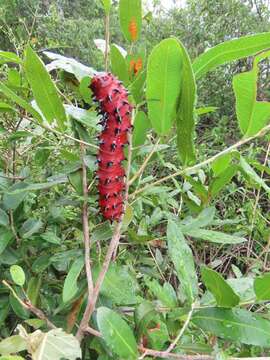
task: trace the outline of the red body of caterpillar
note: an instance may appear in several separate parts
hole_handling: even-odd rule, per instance
[[[122,83],[109,73],[105,73],[97,75],[93,78],[90,87],[93,92],[94,100],[98,102],[100,109],[99,113],[103,115],[102,121],[103,129],[99,137],[100,143],[99,151],[97,159],[98,163],[98,167],[97,176],[99,180],[98,188],[99,192],[99,204],[102,213],[105,219],[114,220],[119,220],[123,212],[123,192],[125,188],[125,170],[122,165],[122,161],[125,160],[124,150],[124,146],[127,142],[128,132],[131,128],[131,117],[132,107],[128,101],[128,94]]]

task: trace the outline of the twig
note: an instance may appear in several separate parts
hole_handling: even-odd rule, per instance
[[[140,193],[154,186],[171,179],[176,177],[177,176],[183,175],[195,170],[197,170],[211,163],[217,159],[218,158],[228,153],[249,142],[254,139],[262,136],[269,131],[270,131],[270,124],[269,124],[258,132],[258,133],[253,136],[246,138],[244,138],[239,141],[231,146],[227,148],[215,155],[196,165],[179,170],[176,172],[172,174],[162,178],[150,184],[149,184],[142,188],[137,190],[129,196],[133,198]]]
[[[124,200],[123,213],[118,223],[117,223],[111,240],[102,266],[101,271],[100,271],[93,291],[92,296],[88,301],[78,330],[76,336],[79,341],[81,341],[83,337],[83,334],[86,330],[88,326],[89,321],[94,310],[99,294],[102,285],[109,267],[112,257],[118,246],[120,237],[124,214],[125,212],[128,199],[129,187],[129,179],[131,166],[132,152],[132,133],[129,133],[128,138],[128,159],[126,173],[126,187],[125,191]],[[134,115],[134,110],[133,112],[131,121],[131,125],[133,125]]]
[[[102,337],[101,333],[98,331],[90,327],[87,327],[85,330],[85,332],[89,332],[88,333],[97,337]]]
[[[179,333],[175,339],[170,345],[165,352],[169,354],[175,347],[182,336],[187,328],[191,319],[193,312],[195,303],[191,305],[191,310],[189,312],[185,322]]]
[[[52,329],[55,329],[56,327],[46,316],[43,311],[39,309],[32,304],[28,298],[25,300],[24,301],[20,299],[12,287],[4,280],[1,282],[10,290],[12,294],[21,305],[27,310],[31,312],[36,315],[39,319],[44,320],[47,324],[48,327]]]
[[[83,143],[79,146],[81,147],[82,165],[82,176],[83,194],[84,200],[83,198],[82,215],[83,232],[84,238],[85,261],[86,277],[87,277],[88,291],[88,301],[91,297],[93,292],[93,281],[91,268],[90,251],[91,244],[89,232],[89,226],[88,219],[89,215],[88,210],[88,191],[87,174],[87,170],[86,165],[84,161],[85,149]]]
[[[139,170],[136,173],[131,179],[129,182],[129,186],[143,173],[147,165],[155,151],[160,141],[160,139],[158,139],[149,155],[147,156]]]
[[[105,19],[105,55],[104,53],[105,59],[105,69],[107,73],[108,71],[108,58],[109,50],[110,32],[109,28],[110,24],[110,18],[109,14],[106,14]]]

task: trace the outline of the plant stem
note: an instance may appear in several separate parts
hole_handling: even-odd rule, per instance
[[[104,280],[110,264],[114,253],[118,247],[124,215],[128,199],[129,191],[129,179],[131,166],[132,154],[132,133],[129,133],[128,138],[128,157],[126,173],[126,186],[124,198],[124,206],[123,213],[118,223],[116,224],[113,235],[108,248],[101,270],[99,274],[93,290],[92,296],[89,298],[78,330],[76,336],[79,341],[81,341],[83,337],[84,332],[87,332],[88,324],[90,320],[92,314],[95,309],[95,307],[99,294],[102,285]],[[131,125],[133,125],[134,117],[134,110],[133,112],[131,121]]]
[[[262,136],[269,131],[270,131],[270,124],[269,124],[258,132],[258,133],[253,136],[246,138],[241,139],[241,140],[231,146],[227,148],[215,155],[210,158],[209,158],[204,161],[193,166],[182,169],[172,174],[162,178],[150,184],[149,184],[142,188],[137,190],[129,196],[133,199],[136,195],[154,186],[166,181],[174,178],[177,176],[184,175],[192,171],[197,170],[211,163],[217,159],[218,158],[228,153],[249,142],[254,139]]]

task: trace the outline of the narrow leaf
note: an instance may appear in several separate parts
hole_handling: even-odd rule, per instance
[[[196,273],[193,258],[192,252],[185,239],[179,227],[173,221],[169,221],[167,228],[167,235],[168,247],[169,255],[173,263],[177,273],[180,282],[184,293],[189,302],[193,302],[198,294],[198,286]]]
[[[177,129],[177,139],[179,154],[183,164],[189,164],[195,161],[194,136],[194,129],[195,125],[194,110],[196,99],[196,85],[195,78],[189,56],[183,44],[179,40],[179,44],[181,48],[183,65],[182,70],[182,79],[181,96],[177,115],[176,119]]]
[[[237,244],[241,243],[246,242],[246,239],[242,237],[231,235],[216,231],[203,229],[195,229],[185,230],[184,228],[184,233],[187,235],[197,239],[223,244]]]
[[[136,341],[134,335],[132,331],[128,325],[118,314],[113,311],[109,309],[104,307],[100,307],[97,311],[97,321],[99,329],[106,343],[110,349],[122,359],[133,360],[138,360],[138,354]]]
[[[196,78],[199,79],[209,71],[213,70],[217,67],[226,63],[246,57],[253,55],[261,51],[270,47],[270,32],[266,33],[261,33],[254,35],[245,36],[238,39],[234,39],[220,44],[208,50],[195,59],[193,64],[193,68]]]
[[[266,184],[264,181],[255,171],[247,162],[243,157],[240,157],[240,164],[243,170],[255,183],[256,184],[263,188],[267,193],[270,193],[270,189]]]
[[[120,80],[124,82],[125,86],[128,86],[129,82],[129,78],[127,66],[126,61],[122,54],[118,48],[118,47],[113,44],[110,49],[110,56],[113,74],[117,76]]]
[[[51,123],[55,120],[59,127],[62,131],[65,127],[66,117],[65,110],[58,94],[57,89],[55,85],[47,71],[44,64],[38,56],[32,49],[29,45],[26,50],[25,64],[25,70],[27,78],[30,84],[37,104],[39,108],[42,112],[48,122]]]
[[[69,301],[75,296],[78,289],[77,284],[77,280],[81,272],[84,265],[84,259],[80,257],[73,263],[65,279],[64,284],[62,297],[63,299],[64,304],[65,303]]]

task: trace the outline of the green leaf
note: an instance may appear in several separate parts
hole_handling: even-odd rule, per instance
[[[1,51],[0,52],[0,63],[4,63],[2,62],[8,63],[10,62],[19,64],[22,63],[21,59],[14,53],[13,52]]]
[[[197,311],[193,316],[192,321],[193,323],[202,329],[211,333],[216,336],[233,341],[240,342],[245,344],[256,345],[269,348],[270,346],[270,321],[264,319],[258,315],[242,309],[234,309],[208,308]]]
[[[25,281],[25,275],[24,271],[21,266],[16,265],[12,265],[10,268],[10,271],[11,277],[15,284],[16,284],[22,287],[24,285]]]
[[[6,212],[0,208],[0,226],[2,226],[7,227],[9,224],[9,218]]]
[[[270,273],[266,273],[258,277],[254,280],[254,289],[256,296],[257,300],[270,300]]]
[[[164,283],[163,287],[154,279],[150,280],[146,278],[145,282],[147,286],[150,290],[153,295],[159,300],[160,300],[164,307],[173,308],[177,307],[177,298],[174,290],[170,283],[166,282]]]
[[[13,233],[10,230],[2,229],[0,231],[0,255],[1,255],[9,243],[14,237]]]
[[[213,222],[215,214],[215,207],[208,207],[201,211],[197,217],[195,218],[188,218],[184,219],[181,223],[181,231],[184,233],[189,230],[192,230],[210,225]]]
[[[220,156],[212,163],[211,167],[216,177],[220,175],[227,169],[230,164],[232,157],[231,153],[227,153],[226,155]]]
[[[110,49],[110,56],[113,74],[117,76],[125,85],[126,86],[128,86],[129,82],[129,76],[126,61],[124,57],[118,48],[118,47],[113,44]]]
[[[200,240],[208,241],[216,243],[225,244],[237,244],[242,243],[247,241],[245,238],[237,236],[231,235],[216,231],[211,230],[201,229],[197,228],[199,229],[193,229],[183,230],[184,234]]]
[[[110,11],[111,7],[111,0],[102,0],[103,5],[105,13],[107,14],[105,15],[108,15]]]
[[[12,353],[15,353],[26,350],[27,348],[27,344],[25,339],[18,335],[14,335],[5,339],[0,342],[0,354],[3,355],[8,355]]]
[[[194,301],[198,294],[198,286],[196,273],[194,263],[192,252],[185,239],[181,231],[179,226],[172,221],[168,221],[167,232],[168,251],[177,273],[180,282],[184,293],[186,297],[190,303]]]
[[[80,169],[76,171],[69,174],[68,177],[70,183],[76,192],[80,195],[84,194],[83,193],[82,176],[82,170]]]
[[[252,70],[247,72],[242,73],[234,76],[233,81],[233,87],[236,99],[236,110],[239,126],[243,135],[246,137],[252,136],[259,132],[269,122],[270,114],[270,102],[262,101],[257,101],[258,68],[258,60],[255,58]],[[267,52],[264,57],[269,56],[269,52]],[[261,60],[263,57],[258,58]]]
[[[80,257],[73,263],[65,279],[64,284],[62,296],[64,304],[65,303],[69,301],[75,296],[78,289],[77,282],[77,280],[83,268],[84,264],[84,259]]]
[[[182,80],[182,69],[183,65],[182,54],[182,50],[178,41],[173,38],[169,38],[162,41],[154,47],[149,57],[148,62],[146,85],[146,93],[148,109],[149,113],[148,114],[153,127],[158,134],[163,135],[167,134],[171,129],[173,122],[176,118],[177,104],[179,100]]]
[[[195,59],[193,64],[193,68],[195,75],[196,79],[199,79],[209,71],[214,69],[219,66],[235,60],[250,56],[270,47],[270,32],[266,33],[261,33],[254,35],[245,36],[238,39],[234,39],[220,44],[208,50]]]
[[[107,272],[101,288],[101,294],[109,298],[114,304],[123,305],[128,305],[137,303],[136,297],[136,293],[138,289],[138,285],[136,280],[134,276],[130,272],[127,266],[117,266],[116,264],[112,264]],[[99,271],[102,270],[98,267],[94,269],[94,280],[96,280],[98,276]]]
[[[218,194],[231,180],[236,174],[239,169],[240,168],[236,165],[232,165],[226,168],[216,177],[210,183],[208,191],[210,198],[213,198],[218,195]]]
[[[192,67],[190,59],[188,53],[183,44],[179,41],[182,53],[182,59],[183,63],[182,72],[181,96],[177,115],[176,119],[177,131],[177,139],[179,154],[183,164],[189,164],[195,162],[194,135],[195,120],[194,117],[194,111],[196,99],[196,85],[195,78]]]
[[[25,239],[30,237],[34,234],[36,233],[42,228],[43,224],[41,220],[33,219],[34,218],[29,218],[29,219],[25,221],[20,229],[20,235]]]
[[[37,104],[39,108],[42,112],[46,119],[50,124],[55,120],[60,129],[64,130],[65,128],[66,117],[65,110],[58,94],[57,89],[55,85],[47,71],[43,63],[36,53],[32,49],[29,45],[26,50],[25,64],[25,70],[27,78],[30,84]]]
[[[131,42],[138,40],[141,31],[142,21],[142,9],[141,0],[119,0],[119,8],[120,26],[123,33],[126,39]]]
[[[3,102],[0,102],[0,112],[11,112],[16,110],[10,105]]]
[[[270,193],[270,189],[266,184],[262,178],[258,175],[257,174],[253,168],[249,165],[243,157],[240,157],[240,163],[241,167],[243,170],[251,179],[255,184],[260,186],[261,187],[268,193]]]
[[[42,239],[50,243],[58,245],[61,244],[61,240],[55,233],[51,231],[48,231],[41,235],[41,237]]]
[[[146,71],[142,71],[137,75],[135,79],[129,87],[131,93],[137,105],[139,103],[143,100],[144,94],[144,86],[146,78]]]
[[[27,295],[31,302],[34,306],[37,304],[39,296],[41,284],[42,279],[41,276],[37,276],[35,277],[31,277],[27,285]]]
[[[148,118],[144,112],[139,110],[136,114],[134,122],[134,129],[132,139],[133,148],[138,146],[143,145],[146,139],[147,131],[150,127],[150,122]]]
[[[100,307],[97,311],[97,319],[98,327],[108,347],[116,354],[122,359],[133,360],[137,360],[138,356],[137,346],[135,338],[132,331],[125,321],[116,313],[109,309],[104,307]]]
[[[61,329],[53,329],[46,333],[34,333],[29,335],[29,342],[32,343],[34,342],[36,346],[31,349],[33,349],[31,353],[33,360],[45,360],[49,359],[60,360],[65,359],[72,360],[76,360],[82,357],[79,341],[71,334],[67,334]]]
[[[210,106],[208,107],[203,107],[195,109],[195,111],[196,115],[200,116],[206,114],[213,112],[214,112],[219,108],[217,107]]]
[[[4,84],[0,82],[0,91],[4,93],[6,97],[13,101],[21,107],[23,108],[29,113],[40,123],[44,122],[43,121],[42,117],[39,113],[39,112],[34,109],[30,104],[11,90]]]
[[[94,242],[99,241],[103,241],[111,239],[111,238],[113,234],[111,226],[108,220],[105,222],[96,226],[92,233],[91,241],[94,243]]]
[[[237,306],[240,300],[239,296],[235,294],[233,290],[220,274],[213,270],[209,268],[204,266],[201,271],[202,280],[206,287],[214,296],[216,300],[218,306],[225,307],[232,307]]]

